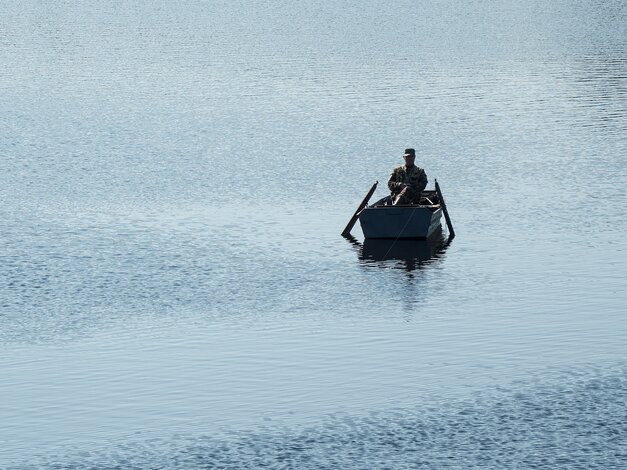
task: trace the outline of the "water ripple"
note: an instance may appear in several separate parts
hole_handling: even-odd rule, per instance
[[[339,414],[328,417],[324,423],[310,427],[274,428],[270,423],[264,428],[250,432],[231,432],[222,437],[174,435],[169,439],[154,438],[144,441],[132,441],[105,450],[77,451],[73,454],[41,457],[28,463],[14,465],[14,469],[57,468],[89,469],[121,468],[199,469],[204,468],[241,469],[260,468],[283,469],[350,469],[489,468],[621,468],[627,464],[625,407],[624,396],[627,391],[627,375],[623,367],[601,371],[585,369],[553,372],[561,377],[559,382],[520,383],[476,396],[473,400],[453,401],[390,412],[376,412],[364,417]]]

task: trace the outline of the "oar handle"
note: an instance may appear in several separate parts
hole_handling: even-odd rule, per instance
[[[350,220],[347,225],[342,232],[341,235],[345,237],[348,237],[357,220],[360,213],[367,204],[369,200],[372,196],[378,184],[378,181],[375,182],[358,207],[353,216]]]
[[[455,236],[455,232],[453,228],[451,220],[439,185],[436,178],[435,183],[435,187],[445,218],[449,232],[449,240],[452,240]]]

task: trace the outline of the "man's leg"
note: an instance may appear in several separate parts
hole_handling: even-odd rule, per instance
[[[415,193],[410,187],[406,187],[394,198],[393,205],[402,205],[419,204],[420,200],[421,193]]]
[[[406,187],[397,195],[394,199],[393,205],[406,205],[411,203],[413,193],[410,188]]]

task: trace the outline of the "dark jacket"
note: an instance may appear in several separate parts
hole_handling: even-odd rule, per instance
[[[400,193],[404,184],[408,184],[411,190],[415,195],[419,195],[426,187],[428,181],[425,171],[421,168],[414,165],[408,170],[403,164],[393,170],[388,181],[388,187],[393,197]]]

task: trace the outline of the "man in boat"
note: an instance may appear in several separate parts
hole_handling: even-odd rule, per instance
[[[415,158],[415,150],[412,148],[406,148],[403,157],[406,164],[396,167],[393,171],[388,181],[388,187],[391,192],[392,201],[393,205],[400,205],[415,204],[419,203],[421,193],[425,188],[428,182],[426,174],[424,170],[414,164]]]

